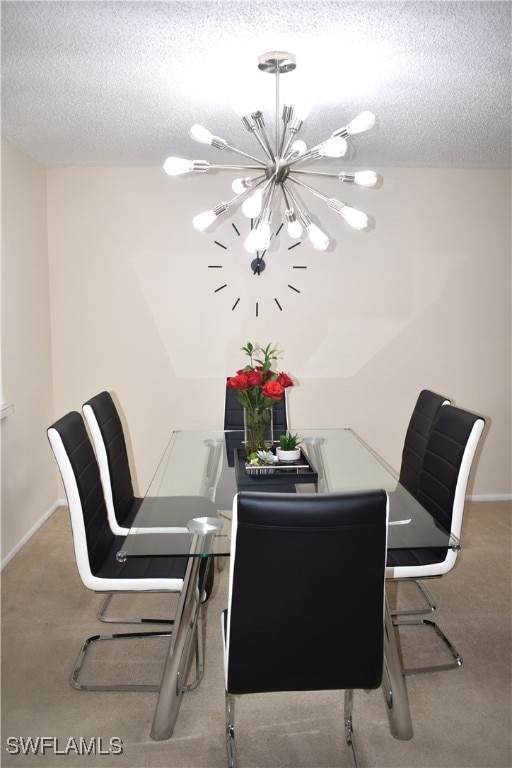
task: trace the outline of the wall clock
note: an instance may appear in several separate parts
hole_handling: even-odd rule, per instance
[[[220,278],[212,291],[220,297],[226,296],[231,303],[231,310],[249,309],[254,316],[258,317],[271,307],[278,311],[284,311],[290,292],[296,296],[302,293],[303,280],[299,277],[304,275],[308,268],[306,264],[299,263],[302,259],[292,259],[303,242],[299,240],[278,252],[276,241],[279,237],[283,224],[279,224],[272,234],[270,247],[267,251],[257,252],[255,256],[246,252],[243,246],[245,224],[241,225],[232,222],[213,243],[215,250],[215,259],[207,265],[208,270],[217,271]],[[242,268],[245,280],[257,280],[257,285],[252,284],[251,297],[238,295],[237,282],[231,278],[235,269],[239,272]],[[249,224],[252,229],[253,220]]]

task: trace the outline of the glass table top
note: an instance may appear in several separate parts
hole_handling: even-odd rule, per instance
[[[233,498],[238,489],[235,466],[229,466],[226,443],[230,446],[238,441],[242,446],[243,433],[208,430],[174,431],[119,556],[189,555],[192,551],[199,555],[229,555],[231,514]],[[397,475],[351,429],[296,429],[302,438],[301,449],[318,475],[318,483],[297,483],[283,489],[301,493],[344,492],[377,489],[385,489],[389,495],[388,549],[445,547],[459,544],[437,525],[431,516],[398,482]],[[265,483],[265,475],[251,478],[251,490],[278,490]]]

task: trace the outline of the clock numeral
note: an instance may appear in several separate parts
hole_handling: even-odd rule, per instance
[[[208,268],[211,269],[222,269],[223,267],[223,265],[208,265]]]
[[[220,242],[215,240],[214,243],[220,247],[227,250],[227,246]]]
[[[280,311],[282,311],[282,307],[279,302],[277,298],[274,298],[274,300],[276,304]]]
[[[258,311],[259,313],[259,306],[258,302],[256,302],[255,309],[255,314],[257,318],[259,316]]]
[[[288,286],[291,290],[295,291],[295,292],[300,294],[301,292],[300,290],[290,284],[288,284]]]
[[[216,293],[220,291],[226,287],[227,287],[227,284],[224,284],[222,285],[213,291]]]
[[[299,241],[295,243],[288,247],[288,250],[292,250],[292,249],[297,247],[297,246],[301,245],[301,241]]]
[[[292,269],[307,269],[307,266],[301,265],[293,265]]]
[[[239,297],[234,304],[231,309],[232,309],[232,312],[236,308],[240,300],[240,297]]]
[[[240,236],[240,232],[234,223],[232,223],[232,226],[238,236]]]

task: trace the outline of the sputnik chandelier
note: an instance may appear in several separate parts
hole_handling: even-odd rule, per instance
[[[263,114],[259,111],[244,115],[241,120],[246,129],[253,134],[266,158],[260,159],[231,145],[224,139],[214,135],[201,125],[194,125],[190,131],[191,138],[220,150],[228,150],[251,160],[254,164],[212,164],[205,160],[190,160],[174,157],[168,157],[163,166],[167,174],[174,176],[192,172],[204,173],[210,170],[224,169],[257,172],[234,180],[232,187],[235,197],[195,216],[192,223],[196,230],[204,231],[221,216],[240,203],[244,214],[252,220],[252,228],[243,246],[250,254],[264,251],[270,246],[271,232],[270,226],[274,209],[283,200],[285,208],[284,212],[289,237],[299,239],[305,229],[313,248],[322,251],[329,247],[329,238],[314,222],[298,196],[298,190],[304,190],[323,200],[331,210],[340,215],[349,225],[358,230],[366,228],[369,220],[366,214],[335,198],[328,197],[305,181],[310,175],[336,178],[340,181],[371,187],[377,183],[377,174],[370,170],[349,173],[344,171],[326,172],[302,169],[304,163],[322,158],[341,158],[347,151],[347,138],[373,127],[376,117],[370,112],[363,112],[344,127],[334,131],[329,138],[309,149],[304,142],[296,138],[302,126],[305,115],[299,115],[294,106],[284,103],[281,110],[279,87],[279,75],[294,71],[297,57],[287,52],[270,52],[259,56],[258,69],[275,75],[275,138],[272,146],[266,131]]]

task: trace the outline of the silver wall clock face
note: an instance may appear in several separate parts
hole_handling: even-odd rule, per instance
[[[303,246],[302,241],[298,240],[286,248],[282,245],[278,250],[277,242],[284,224],[277,224],[272,234],[269,250],[248,254],[244,248],[244,241],[252,226],[252,222],[230,223],[214,241],[215,257],[207,266],[208,270],[217,271],[220,279],[212,291],[220,297],[227,296],[231,304],[231,311],[248,309],[258,318],[269,306],[279,312],[285,310],[290,291],[296,296],[301,294],[303,280],[298,276],[306,274],[308,267],[303,263],[298,263],[301,259],[294,260],[293,255],[299,253]],[[239,274],[241,266],[244,273],[244,281],[257,280],[256,291],[251,291],[252,297],[238,295],[236,279],[233,279],[235,269]],[[267,299],[271,294],[271,302]]]

